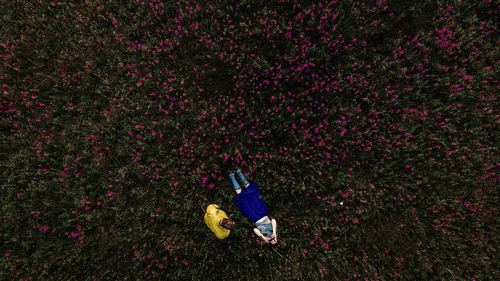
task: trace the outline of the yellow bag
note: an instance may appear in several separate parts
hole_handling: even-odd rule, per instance
[[[230,230],[227,229],[219,225],[220,221],[225,218],[229,218],[225,212],[219,209],[219,206],[215,204],[210,204],[207,208],[204,218],[204,220],[206,224],[209,228],[211,230],[214,232],[217,238],[222,239],[226,238],[230,233]]]

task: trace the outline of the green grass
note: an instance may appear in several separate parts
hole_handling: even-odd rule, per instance
[[[420,1],[322,2],[322,8],[310,1],[275,3],[266,1],[152,2],[87,1],[83,3],[18,1],[3,4],[0,39],[0,188],[0,280],[486,280],[498,275],[498,190],[497,186],[498,114],[498,49],[496,39],[498,5],[489,1]],[[239,168],[259,185],[270,213],[278,220],[278,245],[262,245],[252,231],[253,226],[233,203],[237,196],[227,175]],[[204,224],[202,207],[214,203],[235,214],[236,227],[226,239],[218,240]]]

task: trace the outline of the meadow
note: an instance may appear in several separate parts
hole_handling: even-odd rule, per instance
[[[0,16],[0,280],[499,280],[499,210],[498,206],[499,80],[498,1],[486,0],[259,1],[111,0],[73,1],[3,1]],[[234,203],[236,196],[228,175],[240,167],[248,178],[257,182],[270,212],[278,221],[278,243],[273,246],[261,242]],[[236,226],[225,240],[218,240],[203,222],[203,208],[214,203],[233,213]]]

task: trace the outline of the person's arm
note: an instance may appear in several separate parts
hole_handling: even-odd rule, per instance
[[[230,213],[224,209],[223,209],[219,206],[217,206],[217,208],[225,213],[227,213],[225,214],[229,217],[228,218],[232,219],[234,216],[234,214]]]
[[[273,232],[274,239],[276,240],[277,243],[277,223],[274,217],[270,216],[268,217],[272,220],[271,221]]]
[[[207,206],[206,213],[207,216],[214,216],[216,214],[216,210],[217,210],[214,204],[209,204],[211,205]]]
[[[274,217],[272,216],[268,216],[271,221],[273,231],[273,235],[276,236],[277,223]]]
[[[268,242],[268,239],[264,236],[262,234],[259,230],[258,228],[255,228],[253,229],[255,234],[260,238],[266,240],[264,241]]]

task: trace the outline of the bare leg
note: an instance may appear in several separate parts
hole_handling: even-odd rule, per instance
[[[242,189],[240,188],[235,190],[237,194],[240,194],[242,191]]]

